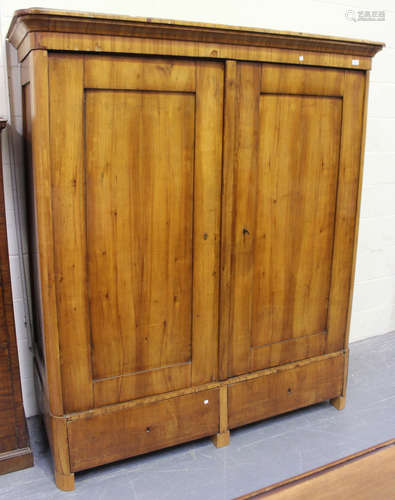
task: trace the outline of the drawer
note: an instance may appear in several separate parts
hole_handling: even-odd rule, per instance
[[[229,385],[228,392],[229,428],[233,428],[303,407],[339,396],[342,391],[344,375],[344,366],[345,358],[343,353],[333,357],[319,360],[306,364],[302,362],[298,365],[293,364],[291,368],[283,367],[276,370],[268,370],[267,374],[245,381]]]
[[[219,430],[219,393],[218,388],[180,396],[174,398],[117,410],[102,408],[102,413],[94,412],[69,420],[67,426],[70,451],[71,471],[75,472],[107,463],[185,442],[216,434]]]

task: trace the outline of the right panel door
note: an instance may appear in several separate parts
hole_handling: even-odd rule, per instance
[[[228,62],[226,70],[222,266],[221,293],[221,376],[225,378],[343,349],[345,344],[352,273],[358,197],[365,76],[363,72],[299,66]]]

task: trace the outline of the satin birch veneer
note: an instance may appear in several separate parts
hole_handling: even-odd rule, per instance
[[[372,56],[383,47],[380,43],[257,29],[35,9],[16,11],[8,35],[21,60],[31,226],[32,267],[34,278],[37,386],[54,459],[58,487],[73,490],[76,471],[210,435],[217,447],[228,444],[230,428],[328,399],[339,409],[344,403],[347,367],[347,338],[355,256],[368,79]]]

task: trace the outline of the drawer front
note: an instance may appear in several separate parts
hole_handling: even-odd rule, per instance
[[[130,408],[76,419],[68,422],[68,435],[69,441],[71,470],[75,472],[107,463],[145,453],[207,436],[216,434],[219,430],[219,392],[216,388]]]
[[[230,385],[228,394],[229,410],[229,427],[233,428],[316,403],[333,398],[341,394],[344,376],[344,366],[345,358],[342,353],[336,356],[287,369],[279,370],[257,378]]]

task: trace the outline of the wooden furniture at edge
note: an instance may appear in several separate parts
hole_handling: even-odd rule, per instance
[[[0,276],[0,474],[12,472],[29,467],[33,465],[33,457],[30,446],[22,400],[17,347],[15,329],[9,263],[3,182],[3,174],[1,154],[1,140],[0,142]],[[0,118],[0,133],[6,127],[7,121]]]
[[[273,500],[302,500],[319,498],[323,500],[331,500],[335,498],[339,500],[365,500],[373,498],[391,498],[395,489],[395,439],[384,442],[307,472],[245,495],[233,500],[263,500],[269,498]]]
[[[36,349],[35,364],[42,409],[52,449],[57,486],[65,490],[74,489],[74,472],[201,437],[212,436],[217,447],[229,443],[229,429],[328,399],[340,410],[344,405],[347,368],[347,340],[354,267],[369,70],[372,56],[383,47],[381,43],[245,28],[35,9],[15,13],[8,35],[21,61],[24,117],[32,224],[31,240],[34,276]]]

